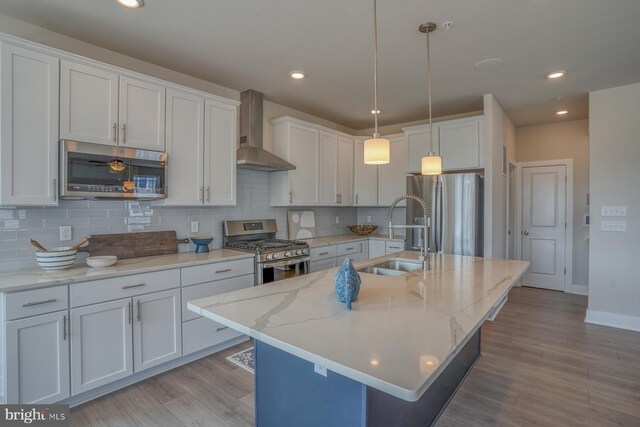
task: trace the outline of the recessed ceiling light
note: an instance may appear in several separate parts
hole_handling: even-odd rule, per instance
[[[296,79],[302,79],[306,77],[306,73],[305,73],[302,71],[291,71],[289,74],[291,78]]]
[[[550,79],[557,79],[565,76],[566,75],[566,71],[564,70],[555,70],[545,74],[545,78]]]
[[[371,109],[370,112],[372,114],[380,114],[382,113],[382,109],[374,110],[376,109]]]
[[[498,68],[504,64],[503,60],[499,58],[489,58],[491,59],[486,59],[479,62],[474,65],[475,70],[484,71],[492,70]]]
[[[566,115],[568,112],[568,110],[560,110],[556,112],[556,115]]]
[[[130,8],[139,8],[145,5],[143,0],[117,0],[118,3],[125,7]]]

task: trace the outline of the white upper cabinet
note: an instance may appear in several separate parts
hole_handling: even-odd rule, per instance
[[[405,173],[407,153],[407,141],[405,135],[396,135],[389,137],[390,142],[390,163],[378,166],[378,205],[388,206],[399,196],[405,194],[406,190],[406,173]],[[405,206],[407,202],[403,200],[397,206]]]
[[[480,120],[476,118],[468,120],[458,120],[447,123],[442,123],[439,127],[439,153],[443,160],[443,170],[452,170],[476,168],[480,167]]]
[[[60,138],[109,145],[117,145],[118,113],[118,75],[112,72],[84,65],[63,60],[60,67]]]
[[[142,80],[121,76],[120,80],[119,103],[119,134],[120,146],[158,151],[165,151],[165,88],[159,85]]]
[[[227,205],[231,206],[236,204],[236,152],[238,144],[238,109],[235,105],[211,99],[205,99],[204,158],[205,156],[204,175],[205,188],[204,193],[204,205]]]
[[[63,60],[61,65],[60,92],[60,138],[110,145],[119,145],[125,147],[158,151],[165,151],[165,87],[152,82],[120,75],[103,69]]]
[[[354,162],[354,139],[342,136],[338,136],[337,163],[337,180],[338,202],[341,205],[345,205],[349,206],[354,204],[353,190]]]
[[[407,164],[406,173],[421,173],[421,158],[427,156],[431,149],[431,136],[428,126],[421,126],[419,127],[403,129],[407,138]],[[437,152],[438,148],[438,135],[439,129],[438,125],[434,125],[432,131],[434,142],[432,151]]]
[[[55,57],[8,44],[2,42],[0,49],[0,205],[26,206],[33,205],[57,205],[57,181],[59,77],[59,60]]]
[[[204,180],[204,98],[190,93],[169,89],[167,93],[166,122],[166,147],[169,169],[167,190],[168,198],[164,200],[166,205],[199,205],[203,204]]]
[[[360,139],[355,144],[355,154],[354,167],[355,175],[354,190],[355,196],[354,205],[359,206],[377,206],[378,202],[378,166],[374,165],[368,165],[364,163],[364,139]]]
[[[337,178],[338,170],[337,166],[338,154],[338,135],[321,130],[319,140],[319,153],[318,157],[319,165],[319,196],[318,205],[335,205],[339,203],[339,199],[337,185]]]

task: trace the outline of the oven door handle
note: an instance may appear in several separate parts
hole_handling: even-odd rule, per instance
[[[297,264],[302,262],[306,262],[310,260],[310,257],[299,257],[301,258],[297,258],[289,259],[274,263],[270,262],[263,263],[259,263],[259,265],[262,269],[276,267],[282,267]]]

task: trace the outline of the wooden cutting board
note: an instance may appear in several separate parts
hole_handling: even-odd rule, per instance
[[[111,255],[116,256],[120,259],[124,259],[167,254],[173,254],[178,252],[178,245],[181,243],[188,243],[189,239],[177,239],[176,231],[162,231],[160,232],[146,232],[92,235],[88,246],[81,249],[90,253],[90,256],[96,256]]]

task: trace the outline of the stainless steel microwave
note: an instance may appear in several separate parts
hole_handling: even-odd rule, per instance
[[[60,145],[60,199],[134,199],[149,200],[166,198],[167,176],[167,153],[66,140],[61,140]]]

